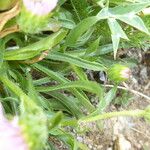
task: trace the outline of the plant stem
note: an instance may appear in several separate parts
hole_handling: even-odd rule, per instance
[[[145,98],[146,100],[147,98],[147,102],[150,102],[150,97],[138,91],[133,90],[122,86],[117,86],[118,89],[120,89],[128,91],[132,93],[140,96]],[[102,85],[105,87],[114,87],[114,85]]]
[[[92,117],[83,118],[79,120],[79,123],[83,123],[92,122],[100,120],[107,119],[114,117],[123,116],[138,117],[143,117],[145,113],[145,110],[131,110],[129,111],[125,111],[115,112],[111,112],[102,114]]]

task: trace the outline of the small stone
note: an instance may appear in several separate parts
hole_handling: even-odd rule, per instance
[[[83,142],[83,138],[79,136],[78,135],[77,139],[79,142]]]
[[[93,146],[90,144],[88,146],[91,150]]]

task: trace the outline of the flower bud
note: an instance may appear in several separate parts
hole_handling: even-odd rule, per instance
[[[9,9],[12,8],[17,0],[0,0],[0,11],[4,11]]]
[[[20,14],[18,18],[18,23],[20,28],[23,32],[30,33],[38,33],[47,25],[48,21],[49,18],[51,14],[50,14],[52,10],[56,7],[57,3],[58,0],[22,0],[22,8]]]
[[[126,81],[130,78],[131,74],[131,70],[126,66],[119,64],[114,64],[116,65],[112,65],[108,70],[107,75],[108,73],[108,78],[112,81],[116,83],[118,83]]]

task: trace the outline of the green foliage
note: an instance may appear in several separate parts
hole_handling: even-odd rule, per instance
[[[117,95],[117,85],[126,80],[122,80],[114,70],[112,66],[116,66],[117,73],[123,70],[122,66],[133,66],[134,63],[128,59],[123,59],[117,58],[117,53],[119,48],[142,47],[146,47],[146,44],[150,42],[149,37],[150,21],[149,16],[142,16],[141,11],[150,6],[149,0],[142,1],[142,0],[133,1],[119,0],[95,0],[91,1],[83,0],[73,0],[69,1],[63,0],[59,0],[58,6],[47,20],[47,27],[37,33],[27,34],[21,31],[17,33],[12,33],[0,39],[0,100],[8,113],[13,116],[18,114],[20,123],[31,150],[44,149],[57,149],[51,139],[62,141],[70,150],[89,149],[84,145],[77,141],[75,137],[63,127],[70,126],[76,130],[80,123],[95,121],[121,115],[144,117],[149,121],[149,107],[145,111],[129,112],[124,112],[104,113],[108,106],[113,102],[117,104],[126,104],[126,100]],[[101,71],[106,73],[108,77],[108,81],[115,81],[114,87],[108,90],[105,86],[100,83],[94,81],[90,76],[94,71],[99,72]],[[17,25],[16,19],[19,15],[9,21],[3,29],[6,29],[12,25]],[[33,20],[27,15],[28,21],[28,25],[32,31]],[[92,101],[93,97],[96,99],[94,103]],[[123,97],[127,97],[124,93]]]

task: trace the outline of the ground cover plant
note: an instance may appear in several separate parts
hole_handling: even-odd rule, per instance
[[[150,0],[59,0],[1,0],[0,3],[0,118],[0,149],[5,150],[9,150],[13,148],[15,150],[23,150],[58,149],[55,144],[55,141],[61,141],[68,150],[88,149],[88,146],[77,140],[75,135],[70,131],[85,132],[87,123],[95,122],[99,125],[103,120],[120,116],[140,117],[150,122],[150,107],[148,106],[144,109],[116,111],[106,111],[109,106],[116,102],[122,104],[126,102],[119,101],[119,95],[126,97],[123,92],[128,91],[133,94],[137,94],[150,101],[150,97],[139,92],[126,88],[127,83],[132,79],[132,69],[136,64],[137,60],[123,55],[119,56],[118,53],[125,50],[130,51],[131,48],[139,48],[145,51],[149,52],[150,36]]]

